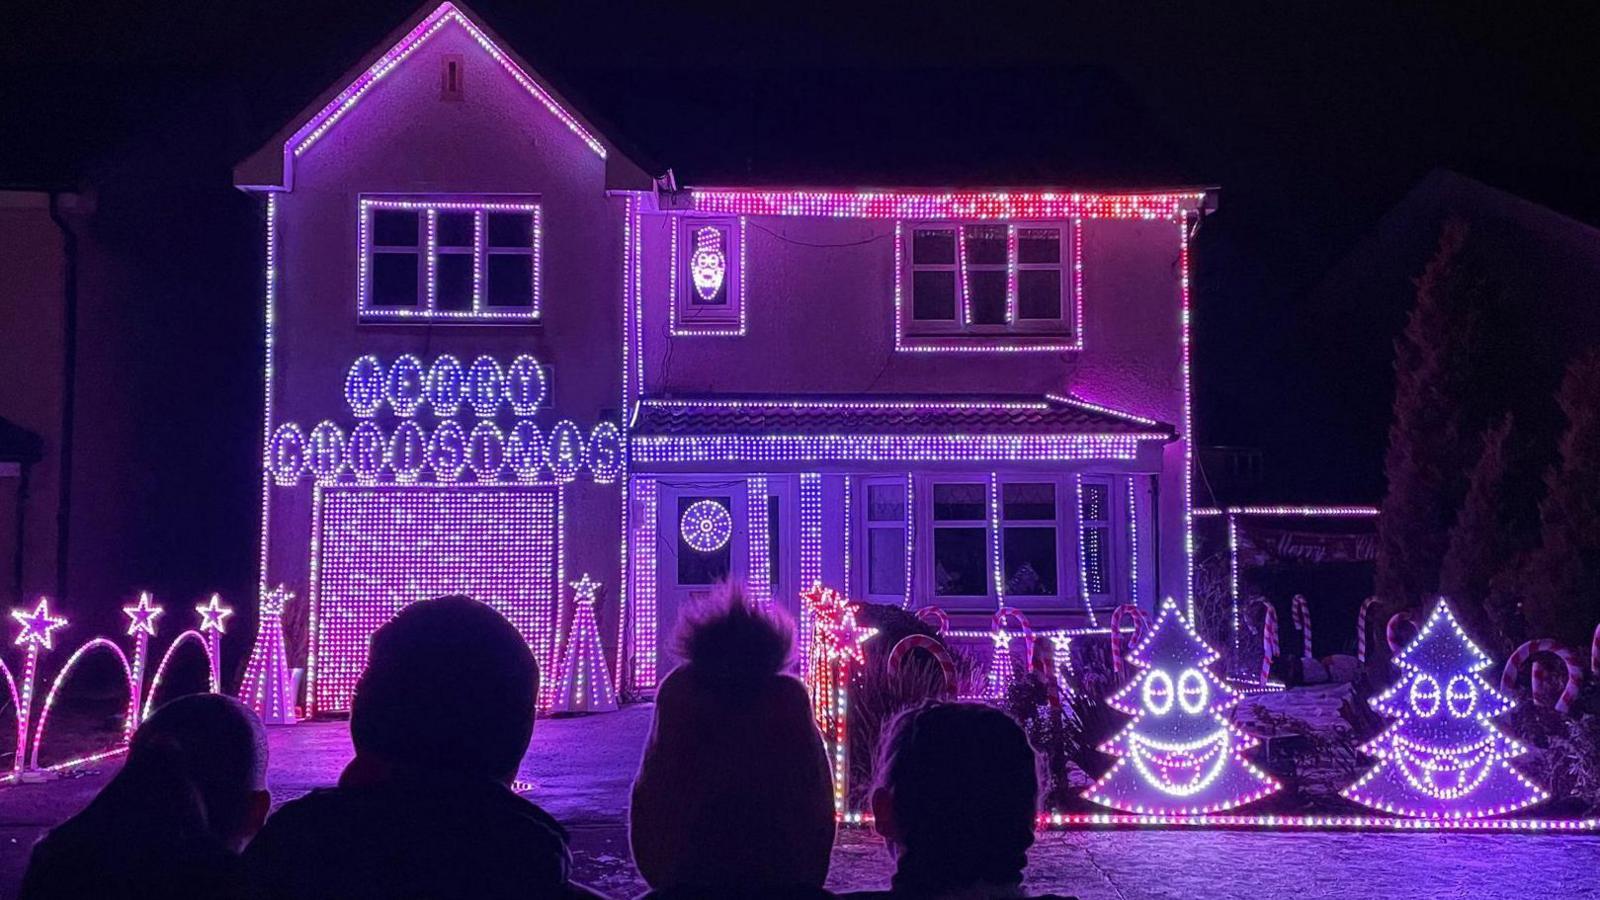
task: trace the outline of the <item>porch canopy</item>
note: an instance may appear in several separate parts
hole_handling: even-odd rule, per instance
[[[897,467],[931,468],[1000,462],[1028,467],[1078,461],[1138,461],[1175,437],[1175,429],[1169,424],[1063,395],[813,395],[782,397],[723,395],[644,398],[635,409],[630,430],[631,467],[636,471],[747,470],[756,465],[764,470]]]

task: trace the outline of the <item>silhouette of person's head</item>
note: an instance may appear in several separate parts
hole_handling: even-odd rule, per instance
[[[908,709],[892,720],[881,743],[877,785],[871,799],[876,828],[897,857],[896,890],[914,893],[936,892],[978,885],[1020,885],[1028,848],[1033,844],[1039,784],[1037,758],[1022,728],[1004,712],[983,704],[937,702]]]
[[[509,784],[528,746],[534,721],[540,674],[534,657],[515,628],[493,609],[469,597],[456,595],[411,603],[373,634],[367,667],[359,681],[352,701],[350,731],[358,755],[396,766],[486,776]]]
[[[266,788],[267,738],[259,717],[237,699],[219,694],[194,694],[181,697],[158,708],[135,732],[116,790],[108,786],[107,794],[166,794],[165,803],[174,818],[200,824],[214,838],[236,852],[260,829],[270,806],[270,795]]]

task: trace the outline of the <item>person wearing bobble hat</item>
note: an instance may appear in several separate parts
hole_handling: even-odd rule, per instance
[[[831,896],[822,888],[828,869],[835,827],[830,768],[804,685],[787,673],[793,648],[792,624],[748,603],[738,585],[725,585],[706,604],[686,614],[676,636],[676,653],[684,661],[660,684],[654,720],[631,796],[630,838],[636,865],[651,889],[650,898],[806,898]]]

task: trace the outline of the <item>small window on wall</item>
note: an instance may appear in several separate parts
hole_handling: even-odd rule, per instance
[[[743,218],[675,217],[672,243],[671,330],[674,335],[736,336],[744,334],[746,318],[743,277],[746,224]]]
[[[986,597],[989,593],[989,575],[988,486],[986,482],[959,482],[955,483],[935,483],[932,487],[932,593],[938,597]]]
[[[729,497],[724,496],[683,496],[678,499],[677,516],[677,583],[681,586],[710,585],[725,579],[730,571],[732,522]]]
[[[360,201],[360,282],[358,286],[358,308],[361,321],[441,320],[467,322],[537,320],[540,313],[541,205],[525,198],[444,200],[368,196]]]
[[[973,223],[936,222],[913,224],[900,230],[901,256],[905,261],[899,288],[901,348],[920,346],[913,337],[1012,336],[1026,339],[1017,346],[1037,346],[1041,349],[1071,349],[1076,343],[1073,318],[1074,224],[1062,222],[1032,223],[989,222]]]
[[[904,479],[865,481],[865,505],[862,511],[863,528],[865,533],[865,585],[867,596],[874,601],[900,603],[906,597],[907,559],[907,491]]]
[[[1055,482],[1006,482],[1001,485],[1002,556],[1006,596],[1051,597],[1058,595],[1058,520]]]
[[[1085,478],[1080,481],[1079,490],[1081,576],[1084,594],[1088,600],[1096,606],[1109,605],[1113,600],[1110,574],[1112,546],[1112,515],[1109,480]]]

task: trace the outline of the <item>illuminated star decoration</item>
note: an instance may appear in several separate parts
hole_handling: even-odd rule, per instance
[[[576,594],[577,602],[593,604],[596,600],[596,593],[601,586],[601,582],[593,580],[588,573],[585,573],[580,580],[570,583]]]
[[[137,604],[123,607],[122,611],[131,619],[126,631],[129,636],[133,636],[141,632],[149,636],[155,636],[155,621],[164,611],[162,607],[153,603],[149,592],[140,592]]]
[[[281,584],[261,597],[259,608],[262,615],[277,616],[282,614],[295,595]]]
[[[825,638],[820,648],[827,657],[865,662],[861,644],[876,634],[879,629],[859,626],[856,619],[856,607],[835,590],[824,586],[818,581],[811,590],[800,594],[815,616],[816,631]]]
[[[213,594],[205,604],[196,605],[195,610],[201,617],[200,631],[205,632],[214,631],[218,633],[225,633],[225,619],[233,614],[233,609],[222,605],[219,595]]]
[[[67,618],[50,615],[48,598],[41,596],[34,610],[30,613],[24,609],[12,609],[11,616],[23,627],[14,642],[18,646],[31,644],[45,650],[52,649],[53,643],[52,631],[67,625]]]

